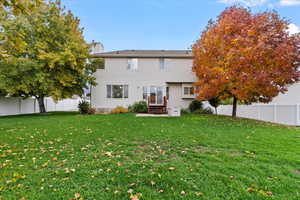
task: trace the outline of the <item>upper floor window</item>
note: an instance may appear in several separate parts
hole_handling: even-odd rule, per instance
[[[131,58],[127,60],[129,61],[128,62],[127,69],[131,71],[137,71],[138,69],[138,59],[136,58]]]
[[[107,98],[128,98],[128,85],[107,85]]]
[[[159,61],[160,66],[160,70],[163,71],[166,69],[165,60],[164,58],[160,58]]]

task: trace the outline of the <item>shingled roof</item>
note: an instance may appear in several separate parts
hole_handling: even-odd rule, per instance
[[[192,58],[192,51],[190,50],[123,50],[121,51],[115,51],[100,53],[93,54],[92,57],[97,58]]]

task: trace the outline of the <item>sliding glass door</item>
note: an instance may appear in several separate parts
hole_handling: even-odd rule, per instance
[[[148,100],[146,99],[145,98],[145,97],[149,97],[149,103],[152,105],[163,105],[164,101],[163,99],[164,97],[164,87],[160,86],[152,86],[148,87],[144,87],[144,94],[143,95],[145,100]],[[146,91],[147,93],[146,95],[145,93]]]

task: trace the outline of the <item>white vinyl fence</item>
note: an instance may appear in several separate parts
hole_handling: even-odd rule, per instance
[[[0,116],[10,115],[27,114],[38,113],[39,111],[39,106],[37,100],[32,98],[25,99],[12,97],[4,98],[5,97],[1,98],[0,99]],[[78,109],[77,107],[80,100],[79,98],[77,99],[67,99],[60,101],[56,103],[50,98],[45,98],[45,103],[46,111],[77,111]]]
[[[292,105],[288,105],[266,104],[257,104],[255,105],[238,105],[237,110],[237,116],[247,118],[271,122],[288,125],[299,126],[300,126],[300,104]],[[232,106],[230,105],[225,105],[218,107],[218,114],[225,115],[231,115],[232,111]]]

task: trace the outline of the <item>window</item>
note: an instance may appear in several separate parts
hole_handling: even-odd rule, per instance
[[[138,69],[138,59],[136,58],[130,58],[132,59],[128,59],[128,62],[127,69],[131,71],[137,71]]]
[[[112,97],[111,92],[112,94],[111,90],[112,86],[111,85],[107,85],[107,98],[111,98]]]
[[[164,58],[160,58],[159,60],[160,68],[161,72],[162,71],[166,70],[165,61],[165,59]]]
[[[143,100],[148,101],[148,99],[150,104],[155,104],[160,105],[164,103],[164,96],[166,92],[166,91],[165,87],[161,86],[149,86],[151,87],[144,86],[143,89]]]
[[[184,87],[184,95],[186,96],[190,96],[194,95],[194,88],[192,87]]]
[[[168,100],[169,98],[169,87],[166,87],[166,96]]]
[[[143,89],[143,100],[147,101],[148,99],[147,100],[148,96],[148,87],[144,86]]]
[[[128,85],[107,85],[107,98],[128,98]]]

